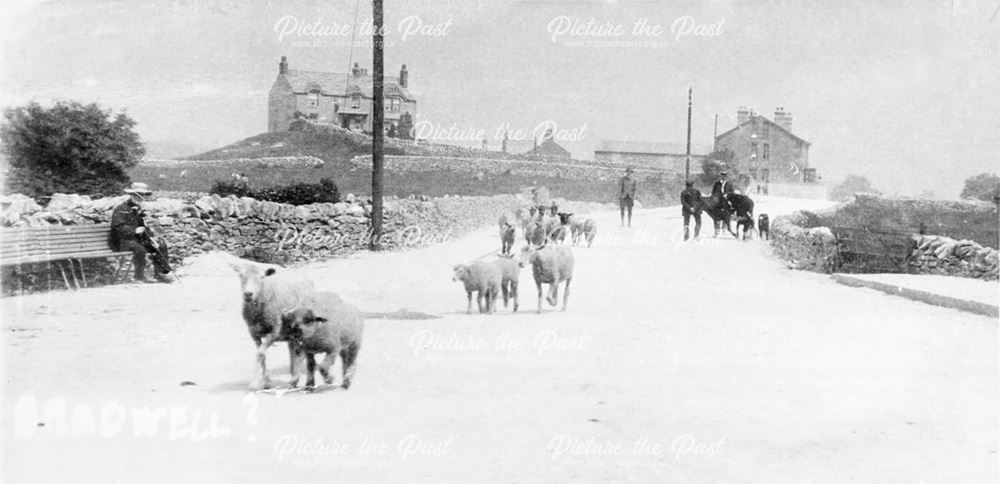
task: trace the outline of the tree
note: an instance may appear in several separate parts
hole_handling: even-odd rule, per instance
[[[731,180],[735,180],[739,178],[736,167],[735,153],[727,149],[714,151],[701,161],[701,166],[702,172],[699,176],[701,185],[712,185],[722,171],[728,171],[727,177]]]
[[[848,175],[843,181],[832,189],[830,193],[831,198],[836,201],[847,201],[854,193],[880,193],[873,188],[869,180],[863,176],[857,175]]]
[[[964,199],[977,199],[996,203],[1000,203],[1000,178],[996,174],[988,173],[983,173],[966,179],[960,197]]]
[[[103,110],[95,103],[84,105],[77,102],[59,101],[48,109],[34,102],[22,107],[9,108],[4,111],[4,123],[0,128],[0,136],[9,159],[10,170],[6,178],[4,190],[8,193],[21,193],[38,199],[58,192],[94,195],[118,195],[130,181],[126,171],[139,163],[146,151],[134,129],[135,122],[124,113],[114,114],[109,110]]]
[[[412,115],[405,111],[400,117],[397,133],[399,139],[412,140],[414,135],[413,130],[414,127]]]
[[[397,129],[395,124],[390,124],[386,134],[387,137],[392,138],[398,138],[399,136]]]

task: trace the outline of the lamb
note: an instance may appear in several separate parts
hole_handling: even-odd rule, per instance
[[[256,348],[256,371],[250,383],[250,389],[255,391],[270,387],[266,366],[266,351],[274,343],[280,341],[288,341],[288,336],[283,327],[282,315],[284,311],[298,306],[311,299],[316,290],[313,283],[307,279],[292,274],[278,267],[259,264],[247,261],[233,261],[228,263],[233,270],[240,275],[243,298],[242,314]],[[296,349],[295,344],[289,343],[289,358],[294,362]],[[292,374],[296,373],[293,365]]]
[[[477,302],[480,313],[491,313],[495,311],[495,303],[500,291],[502,276],[500,267],[496,264],[488,262],[477,261],[469,264],[459,264],[454,267],[453,281],[463,281],[467,295],[467,314],[471,314],[472,293],[477,291]],[[484,307],[484,298],[486,303]]]
[[[512,222],[513,218],[510,214],[503,212],[498,219],[499,231],[501,242],[501,254],[508,254],[513,246],[515,235],[515,229]]]
[[[540,313],[542,309],[542,283],[549,283],[549,293],[546,299],[551,306],[556,306],[558,299],[558,290],[559,284],[566,281],[562,310],[566,310],[569,295],[570,283],[573,275],[574,259],[570,249],[564,246],[548,246],[540,248],[528,246],[522,250],[522,262],[528,262],[532,264],[534,278],[538,293],[538,299],[537,312]]]
[[[285,314],[283,318],[283,323],[287,329],[290,341],[294,342],[296,350],[293,376],[291,386],[297,386],[304,361],[306,369],[306,387],[315,387],[314,375],[316,368],[315,353],[325,353],[325,357],[318,369],[326,384],[331,384],[333,379],[330,370],[339,355],[342,362],[342,388],[346,390],[350,387],[355,370],[355,363],[360,349],[364,324],[364,318],[361,312],[354,307],[343,302],[334,292],[317,292],[310,301]]]
[[[524,230],[524,236],[527,244],[539,246],[544,245],[546,241],[546,232],[544,227],[541,222],[533,221],[528,223],[528,224]]]
[[[585,239],[587,242],[587,248],[591,247],[596,236],[597,230],[596,222],[592,219],[584,219],[574,218],[571,222],[571,231],[573,244],[576,245],[581,238]]]
[[[503,298],[504,308],[508,307],[508,300],[513,299],[513,312],[517,311],[519,307],[518,294],[518,287],[520,270],[524,267],[524,262],[516,258],[511,254],[503,255],[494,262],[500,269],[501,273],[501,290]]]

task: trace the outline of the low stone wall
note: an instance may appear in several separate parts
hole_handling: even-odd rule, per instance
[[[325,163],[322,159],[312,156],[286,156],[281,157],[239,158],[227,159],[223,161],[228,165],[236,167],[242,165],[268,167],[293,166],[306,166],[310,167],[321,166]],[[145,158],[141,161],[144,165],[152,167],[177,167],[211,165],[216,165],[220,163],[220,160],[186,160]]]
[[[771,223],[770,229],[771,245],[775,254],[782,259],[792,268],[827,273],[832,271],[837,259],[837,245],[835,237],[828,227],[820,226],[810,226],[811,216],[808,212],[796,212],[790,215],[776,217]]]
[[[914,240],[918,246],[913,250],[908,263],[911,272],[921,274],[933,274],[977,278],[988,280],[997,280],[1000,275],[998,263],[998,250],[989,247],[985,247],[971,240],[956,240],[948,237],[927,235],[914,235]]]
[[[1000,216],[996,205],[987,202],[931,200],[877,196],[857,193],[851,201],[838,205],[833,209],[818,213],[826,226],[835,227],[867,228],[879,230],[938,235],[959,239],[968,239],[988,247],[998,248],[1000,240]]]
[[[360,200],[348,194],[345,202],[295,206],[232,196],[224,197],[204,196],[193,202],[174,199],[159,199],[145,205],[147,225],[168,243],[172,264],[180,265],[191,256],[210,251],[222,251],[256,260],[287,265],[294,265],[341,256],[360,250],[366,250],[372,238],[370,230],[371,205],[369,200]],[[498,195],[489,197],[389,198],[384,201],[382,247],[389,250],[423,246],[446,241],[482,227],[495,224],[500,212],[530,206],[528,199],[522,195]],[[74,195],[56,194],[45,208],[22,203],[8,203],[0,214],[5,226],[12,227],[109,222],[113,208],[124,201],[126,196],[95,199]],[[603,204],[575,202],[555,199],[561,211],[584,213],[613,208]],[[20,271],[28,278],[52,280],[51,276],[31,275],[31,268]],[[483,252],[500,249],[498,239],[495,246],[483,246]],[[49,272],[54,269],[46,264],[36,271]],[[11,290],[5,281],[5,291]]]
[[[435,156],[385,156],[385,166],[387,170],[416,172],[455,171],[471,173],[498,174],[507,173],[531,177],[540,176],[553,176],[567,179],[613,181],[623,176],[624,166],[612,163],[590,162],[575,160],[568,162],[564,159],[555,160],[487,158]],[[665,177],[670,174],[665,170],[642,167],[634,167],[636,178],[657,177]],[[372,165],[371,155],[353,157],[351,163],[354,169],[365,169],[370,170]]]

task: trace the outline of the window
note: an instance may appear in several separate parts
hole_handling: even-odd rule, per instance
[[[750,171],[750,175],[752,179],[757,180],[758,178],[758,171],[756,168],[752,168]]]
[[[769,169],[766,168],[762,170],[761,175],[762,178],[764,182],[769,182]]]
[[[765,161],[769,159],[769,144],[764,142],[763,147],[762,157]]]
[[[391,98],[387,98],[385,104],[385,110],[388,112],[399,112],[401,105],[401,99],[393,97]]]
[[[757,156],[757,151],[758,153],[757,147],[757,143],[751,143],[750,148],[750,158],[754,160]]]
[[[312,92],[307,95],[308,105],[310,107],[317,107],[319,104],[319,100],[320,92]]]
[[[762,128],[762,138],[767,139],[769,138],[770,125],[766,122],[764,122]],[[766,154],[765,157],[766,159]]]
[[[351,105],[352,109],[358,109],[360,106],[360,96],[356,95],[355,94],[352,98]]]

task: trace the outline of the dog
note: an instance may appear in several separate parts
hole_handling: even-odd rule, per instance
[[[758,218],[758,232],[762,240],[769,240],[769,218],[767,213],[761,213]]]

